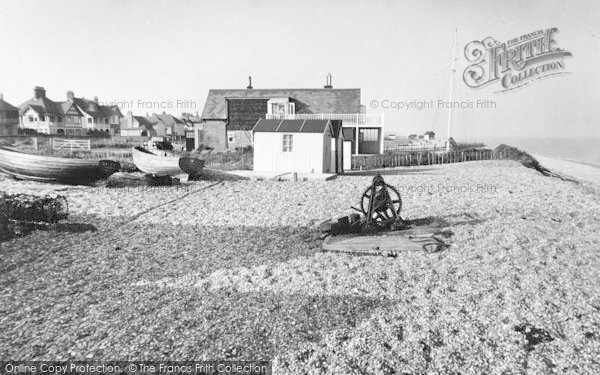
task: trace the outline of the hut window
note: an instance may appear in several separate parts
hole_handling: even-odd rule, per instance
[[[91,124],[92,123],[92,119],[90,118],[86,119],[88,120],[88,124]]]
[[[28,116],[29,123],[30,122],[34,122],[34,117],[32,116]]]
[[[40,115],[40,121],[44,122],[45,120],[45,116],[44,115]]]
[[[284,134],[283,137],[283,152],[292,152],[293,148],[293,135],[291,134]]]

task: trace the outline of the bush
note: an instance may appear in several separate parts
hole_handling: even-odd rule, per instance
[[[526,167],[534,169],[546,176],[552,176],[556,175],[546,168],[541,165],[536,159],[526,152],[514,147],[503,144],[497,146],[494,151],[497,153],[501,153],[510,159],[516,160]]]

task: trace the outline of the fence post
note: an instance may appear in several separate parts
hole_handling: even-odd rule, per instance
[[[9,238],[8,223],[8,210],[6,206],[5,197],[5,196],[4,192],[0,193],[0,240],[7,239]]]

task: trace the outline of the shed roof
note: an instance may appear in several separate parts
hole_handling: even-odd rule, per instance
[[[253,128],[253,132],[267,132],[290,133],[325,133],[326,129],[330,129],[331,120],[282,120],[260,119]]]
[[[260,119],[253,128],[253,132],[276,132],[279,126],[283,121],[284,120],[282,120]]]
[[[225,89],[223,90],[209,90],[202,116],[202,119],[208,120],[213,119],[227,119],[227,114],[226,105],[227,99],[252,99],[289,98],[293,99],[296,104],[295,109],[298,114],[322,113],[337,114],[360,113],[360,89],[253,89],[249,90],[245,89]]]
[[[20,110],[16,107],[7,102],[0,96],[0,111],[8,111],[15,112],[13,111],[18,111]]]

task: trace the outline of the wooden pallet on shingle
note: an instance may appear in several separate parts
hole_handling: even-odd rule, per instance
[[[416,251],[435,252],[443,250],[449,246],[448,239],[452,234],[450,231],[444,231],[434,223],[427,225],[410,227],[406,229],[394,231],[383,231],[371,234],[346,234],[326,237],[322,246],[323,251],[340,252],[361,255],[372,255],[393,256],[400,252],[411,251]]]

